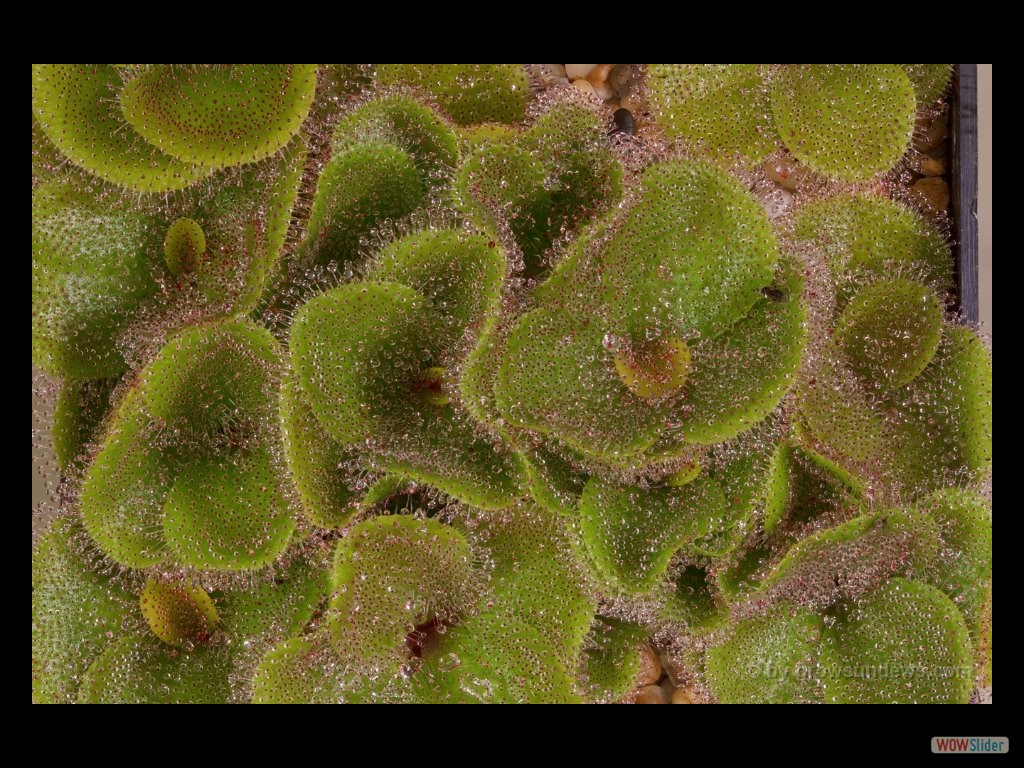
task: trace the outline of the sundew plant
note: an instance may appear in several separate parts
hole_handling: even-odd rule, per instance
[[[943,113],[952,65],[629,65],[632,111],[604,106],[592,86],[546,76],[544,65],[33,65],[32,268],[33,446],[53,493],[33,514],[32,696],[35,703],[564,702],[969,702],[991,686],[991,503],[992,364],[987,344],[959,315],[948,215],[910,194],[934,120]]]

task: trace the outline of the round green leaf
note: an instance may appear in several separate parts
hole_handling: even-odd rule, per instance
[[[319,177],[301,255],[304,260],[324,264],[333,262],[339,264],[355,259],[359,254],[363,239],[369,237],[379,225],[408,216],[425,202],[426,197],[423,181],[413,158],[404,150],[390,143],[366,142],[351,147],[332,158]]]
[[[46,135],[62,153],[77,165],[105,180],[142,192],[169,192],[189,186],[209,175],[211,168],[178,160],[143,139],[125,119],[117,97],[124,85],[122,71],[113,65],[65,64],[38,64],[32,70],[33,111]]]
[[[33,191],[32,212],[32,335],[34,363],[55,376],[66,376],[77,379],[95,379],[117,376],[127,368],[121,343],[142,302],[158,292],[155,257],[159,252],[151,221],[143,215],[120,211],[117,206],[105,207],[72,185],[54,181]]]
[[[820,651],[820,639],[823,626],[821,618],[808,610],[782,603],[765,616],[744,620],[738,624],[727,641],[710,649],[707,656],[707,676],[712,693],[723,703],[806,703],[820,700],[814,689],[817,655]]]
[[[84,479],[79,501],[85,527],[104,553],[120,564],[132,568],[144,568],[163,562],[167,549],[161,532],[163,503],[177,474],[176,457],[151,448],[155,436],[141,407],[141,398],[137,392],[125,397],[112,421],[112,426]]]
[[[152,636],[126,635],[110,646],[90,667],[83,682],[79,697],[80,703],[135,704],[153,703],[176,704],[227,704],[231,694],[229,676],[232,668],[230,649],[222,647],[199,646],[187,651],[169,646]]]
[[[530,85],[525,71],[521,65],[508,64],[384,64],[377,67],[377,80],[382,85],[406,84],[422,89],[435,98],[440,106],[459,124],[469,124],[490,122],[509,123],[518,122],[524,118],[527,100],[530,93]]]
[[[807,605],[827,606],[843,599],[854,599],[894,575],[911,577],[926,573],[939,553],[941,543],[938,524],[926,514],[916,509],[879,511],[860,516],[834,527],[817,532],[797,542],[763,583],[762,590],[773,589]]]
[[[772,90],[772,106],[778,131],[786,147],[803,163],[817,172],[851,182],[866,181],[893,168],[907,150],[913,133],[916,104],[914,90],[905,72],[897,65],[871,64],[788,65],[776,74]]]
[[[103,651],[122,628],[139,623],[133,616],[138,601],[115,581],[102,573],[103,562],[90,553],[91,544],[79,523],[71,518],[58,518],[34,549],[32,567],[32,663],[33,671],[32,700],[37,703],[71,703],[75,701],[80,683],[88,667]]]
[[[416,382],[422,372],[437,363],[441,319],[420,292],[397,283],[353,283],[332,290],[311,300],[300,309],[291,327],[291,350],[293,365],[306,398],[327,434],[343,445],[359,442],[384,429],[389,434],[403,434],[424,409],[434,408],[415,395]]]
[[[643,592],[654,586],[667,568],[671,557],[683,544],[720,527],[726,512],[726,500],[719,485],[709,478],[700,478],[681,488],[659,487],[649,489],[615,484],[593,477],[587,483],[580,504],[583,541],[600,575],[614,585],[629,592]]]
[[[387,143],[395,145],[408,153],[419,170],[424,187],[428,189],[441,188],[449,181],[458,159],[457,138],[449,126],[431,109],[404,95],[390,95],[369,102],[347,113],[339,122],[334,134],[333,149],[336,154],[358,143]]]
[[[380,664],[384,668],[399,658],[406,637],[416,626],[432,620],[448,624],[471,604],[480,579],[474,574],[475,563],[465,537],[454,528],[430,519],[420,519],[406,515],[378,517],[355,526],[339,543],[335,555],[332,581],[335,592],[331,605],[336,614],[331,625],[331,637],[337,652],[350,667],[371,670]]]
[[[940,491],[921,500],[919,507],[930,515],[939,525],[943,546],[938,556],[927,572],[927,581],[947,594],[960,608],[972,637],[978,643],[984,632],[986,603],[991,599],[992,555],[993,538],[991,505],[985,498],[970,490],[951,488]]]
[[[351,452],[341,447],[325,433],[304,396],[294,376],[288,376],[281,388],[280,410],[285,456],[292,479],[299,494],[306,517],[317,526],[325,528],[341,527],[358,508],[359,495],[350,485],[342,466],[352,459]]]
[[[503,252],[489,236],[443,229],[424,231],[405,236],[385,247],[374,261],[365,279],[376,282],[404,284],[422,293],[445,322],[445,348],[452,348],[467,330],[478,330],[486,320],[497,315],[506,266]]]
[[[986,477],[992,463],[992,359],[982,340],[971,329],[947,326],[931,364],[906,388],[895,394],[896,423],[893,441],[898,449],[899,462],[897,475],[905,487],[913,491],[930,491],[961,481]]]
[[[807,308],[802,296],[803,280],[794,268],[786,268],[771,296],[764,296],[726,332],[716,338],[699,343],[694,347],[692,371],[682,398],[674,410],[674,421],[681,424],[681,435],[690,443],[711,444],[732,438],[763,420],[776,407],[793,384],[808,341]]]
[[[844,309],[837,322],[834,338],[855,371],[867,382],[884,390],[891,390],[906,385],[919,375],[931,361],[939,345],[942,331],[942,309],[938,299],[927,287],[905,280],[891,280],[876,283],[859,292]]]
[[[628,211],[603,251],[601,263],[601,292],[615,323],[615,331],[637,341],[668,335],[688,340],[715,338],[750,311],[771,281],[778,256],[775,237],[762,206],[737,180],[708,164],[672,161],[650,167],[642,177],[640,201]]]
[[[879,196],[863,195],[840,195],[811,203],[797,212],[794,230],[798,238],[810,242],[822,251],[827,258],[833,274],[855,283],[899,275],[927,283],[940,291],[950,287],[952,280],[952,259],[949,245],[940,232],[920,214],[898,203]],[[840,285],[840,300],[848,300],[852,289]]]
[[[901,65],[908,76],[915,90],[918,108],[926,107],[932,105],[942,97],[950,82],[954,65],[948,64],[905,64]]]
[[[214,64],[210,65],[153,65],[128,81],[120,91],[120,103],[124,118],[146,141],[181,162],[212,167],[220,167],[254,162],[269,156],[286,145],[295,134],[310,109],[316,87],[316,64]]]
[[[576,449],[593,456],[623,456],[635,454],[652,444],[664,425],[669,406],[664,402],[645,400],[630,392],[616,372],[613,353],[604,346],[605,329],[596,318],[577,315],[564,311],[541,308],[525,314],[510,331],[504,357],[495,385],[495,398],[499,410],[512,424],[555,435]]]
[[[824,672],[822,679],[826,703],[967,703],[973,680],[972,650],[967,629],[956,605],[938,589],[918,582],[897,578],[886,583],[861,603],[850,606],[835,624],[825,629],[821,647]]]
[[[647,630],[639,625],[604,617],[596,617],[592,633],[596,647],[587,649],[585,658],[589,692],[589,697],[598,701],[609,702],[616,701],[626,696],[634,687],[641,670],[642,661],[641,650],[648,636]]]
[[[262,448],[249,453],[196,460],[183,467],[167,497],[164,507],[163,530],[169,549],[180,563],[202,569],[237,570],[259,567],[272,562],[287,546],[295,526],[288,503],[282,494],[282,480],[269,452]]]
[[[757,64],[652,64],[648,66],[649,101],[657,120],[668,136],[680,139],[702,152],[727,160],[739,157],[750,164],[766,158],[778,144],[778,137],[771,116],[769,91]]]
[[[207,446],[234,448],[264,440],[262,422],[274,414],[282,353],[279,345],[269,331],[246,319],[189,328],[173,336],[141,375],[143,396],[148,412],[163,428],[177,431],[185,445],[198,438]]]

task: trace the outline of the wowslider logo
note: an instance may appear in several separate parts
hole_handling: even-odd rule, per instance
[[[943,754],[947,753],[960,754],[993,754],[1008,753],[1008,737],[932,737],[931,742],[931,753]]]

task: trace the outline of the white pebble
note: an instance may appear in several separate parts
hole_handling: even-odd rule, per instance
[[[565,64],[566,75],[571,79],[584,78],[600,65],[596,64]]]
[[[774,220],[781,218],[792,208],[793,194],[784,188],[776,188],[769,191],[765,191],[758,195],[760,201],[769,219]]]

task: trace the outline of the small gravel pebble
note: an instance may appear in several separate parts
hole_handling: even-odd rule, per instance
[[[534,65],[534,70],[543,82],[548,83],[569,83],[564,64],[541,64],[539,65]]]
[[[594,86],[588,81],[584,79],[577,79],[572,81],[573,86],[574,86],[583,92],[596,98],[597,96]]]
[[[594,83],[588,80],[593,86],[597,95],[603,100],[608,100],[615,96],[614,90],[605,82]]]
[[[661,687],[667,699],[667,703],[671,703],[671,699],[675,692],[676,688],[667,677],[659,683],[659,687]]]
[[[614,112],[613,116],[616,126],[617,132],[630,136],[635,135],[636,127],[635,120],[631,111],[621,107]]]
[[[771,159],[765,162],[763,167],[770,179],[783,189],[791,192],[797,189],[806,172],[795,159],[788,156],[784,156],[780,158]]]
[[[759,194],[758,197],[769,219],[773,221],[780,218],[786,214],[792,207],[793,195],[787,188],[780,188],[769,193]]]
[[[920,127],[916,136],[916,146],[922,150],[928,150],[937,147],[945,141],[949,135],[948,130],[948,113],[944,112],[930,121],[921,131]]]
[[[693,695],[688,689],[680,687],[675,690],[672,694],[671,699],[671,704],[690,704],[694,703]]]
[[[947,210],[950,202],[950,192],[947,182],[940,177],[925,177],[915,182],[911,189],[916,198],[922,202],[930,209],[937,212]]]
[[[614,66],[613,64],[601,64],[596,66],[593,70],[586,75],[586,79],[596,86],[600,84],[604,84],[608,80],[609,74]]]
[[[634,704],[669,704],[669,697],[661,687],[657,685],[648,685],[641,690],[634,698]]]
[[[642,685],[651,685],[657,683],[662,674],[662,665],[657,655],[650,646],[644,645],[641,650],[641,664],[637,682]]]
[[[618,99],[618,103],[624,110],[628,110],[633,113],[636,114],[639,104],[627,95],[625,98]]]
[[[936,176],[942,176],[945,172],[945,165],[942,160],[929,157],[926,157],[921,163],[920,169],[922,174],[929,177]]]
[[[674,687],[678,687],[679,683],[672,665],[666,652],[662,651],[659,655],[659,660],[662,666],[663,671]]]
[[[598,64],[564,64],[567,76],[573,80],[580,78],[586,78],[588,74],[599,66]]]
[[[637,68],[635,65],[621,64],[616,64],[611,70],[608,76],[607,80],[610,85],[620,97],[626,97],[632,95],[637,76]]]

